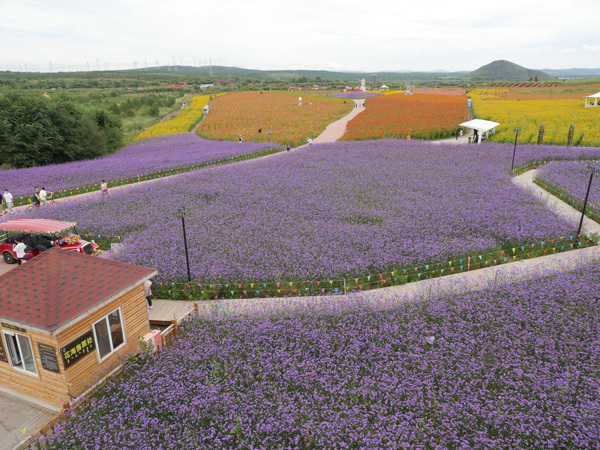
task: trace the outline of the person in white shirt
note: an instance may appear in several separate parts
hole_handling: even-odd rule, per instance
[[[13,249],[15,252],[17,257],[18,265],[21,265],[23,257],[25,256],[26,251],[26,245],[17,239],[16,238],[13,245]]]
[[[9,213],[13,214],[13,198],[12,194],[9,193],[8,189],[5,189],[4,192],[4,200],[6,204],[6,206],[9,210]]]
[[[40,200],[42,201],[45,206],[48,206],[47,197],[47,192],[45,191],[45,187],[42,187],[40,192],[39,195]]]

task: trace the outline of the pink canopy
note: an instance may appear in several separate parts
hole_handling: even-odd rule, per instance
[[[49,232],[47,233],[59,232],[76,225],[74,222],[64,222],[45,219],[33,219],[22,218],[16,219],[9,220],[0,224],[0,230],[31,232]]]

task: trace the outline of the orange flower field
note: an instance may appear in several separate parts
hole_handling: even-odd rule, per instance
[[[272,142],[297,146],[305,144],[308,137],[314,139],[331,123],[346,115],[352,110],[354,104],[351,100],[344,104],[344,99],[312,96],[297,92],[293,93],[270,91],[262,92],[234,92],[213,101],[210,112],[198,129],[197,134],[204,138],[222,140],[237,140],[240,134],[244,141],[265,142]],[[298,96],[303,97],[303,106],[298,105]],[[262,127],[262,133],[258,132]]]
[[[389,138],[404,138],[408,135],[417,139],[437,139],[453,135],[459,124],[465,120],[467,115],[467,99],[462,96],[429,94],[425,95],[399,95],[383,96],[372,98],[366,100],[366,110],[357,116],[349,122],[345,133],[340,140],[363,140]]]

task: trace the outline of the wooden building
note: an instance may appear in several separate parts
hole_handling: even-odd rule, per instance
[[[144,281],[156,275],[156,270],[125,263],[52,248],[4,275],[0,280],[0,387],[58,407],[81,394],[100,376],[116,366],[126,354],[139,349],[138,337],[150,332],[147,306],[143,286]]]

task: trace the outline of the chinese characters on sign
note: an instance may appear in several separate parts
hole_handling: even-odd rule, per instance
[[[5,328],[22,333],[26,334],[27,332],[27,330],[23,328],[13,325],[5,323],[2,322],[1,325]]]
[[[92,329],[85,334],[74,340],[61,349],[61,352],[65,369],[68,368],[91,352],[95,351],[95,343]]]
[[[38,343],[39,352],[41,360],[42,367],[46,370],[51,371],[56,373],[60,373],[60,371],[55,347],[42,343]]]

